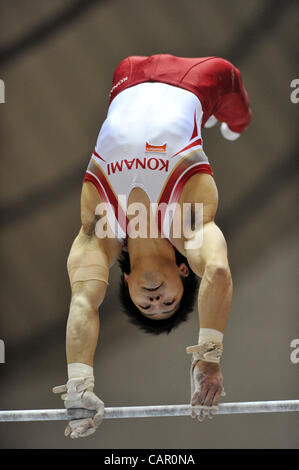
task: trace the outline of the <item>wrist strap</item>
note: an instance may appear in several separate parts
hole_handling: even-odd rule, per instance
[[[67,365],[68,371],[68,377],[69,379],[85,377],[89,377],[94,375],[93,372],[93,367],[83,363],[71,363]]]

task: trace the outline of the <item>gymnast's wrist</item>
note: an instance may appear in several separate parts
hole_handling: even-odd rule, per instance
[[[72,382],[76,382],[81,379],[83,383],[85,383],[89,386],[85,389],[88,390],[93,391],[94,385],[94,376],[93,367],[83,363],[71,363],[67,365],[68,373],[68,384],[69,386]]]
[[[192,358],[193,362],[201,361],[215,363],[219,364],[222,355],[223,349],[223,333],[215,329],[207,328],[201,328],[199,333],[198,344],[196,345],[187,347],[186,350],[187,354],[192,354]]]

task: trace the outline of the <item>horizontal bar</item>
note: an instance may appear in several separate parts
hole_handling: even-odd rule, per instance
[[[29,421],[43,421],[79,419],[93,416],[95,412],[84,409],[46,409],[42,410],[22,410],[0,411],[0,422]],[[161,405],[159,406],[116,407],[106,407],[104,416],[106,419],[119,418],[136,418],[155,417],[178,416],[189,416],[191,413],[191,405]],[[299,400],[281,400],[279,401],[268,401],[250,402],[230,403],[220,404],[216,414],[233,414],[256,413],[281,412],[294,412],[299,411]]]

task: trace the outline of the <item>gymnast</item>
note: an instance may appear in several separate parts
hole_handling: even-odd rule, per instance
[[[133,56],[123,59],[114,72],[107,116],[102,126],[84,178],[81,196],[81,228],[71,247],[67,265],[72,293],[66,333],[66,347],[68,378],[66,385],[54,387],[54,393],[61,393],[66,408],[83,408],[96,411],[94,418],[70,420],[64,435],[76,438],[91,435],[103,420],[104,404],[94,393],[94,356],[99,334],[99,308],[103,302],[108,284],[110,267],[118,261],[121,270],[120,299],[124,311],[133,323],[149,334],[168,333],[188,318],[197,297],[200,329],[197,344],[185,348],[191,356],[191,395],[192,415],[200,421],[216,413],[220,397],[224,394],[220,360],[223,348],[223,338],[232,301],[232,281],[224,235],[214,221],[218,204],[218,193],[209,161],[203,150],[201,131],[203,127],[210,127],[219,121],[221,134],[229,140],[236,140],[250,123],[251,112],[247,93],[243,85],[240,71],[228,61],[220,57],[184,58],[164,54],[147,57]]]

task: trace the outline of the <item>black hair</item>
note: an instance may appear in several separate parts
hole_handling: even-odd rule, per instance
[[[131,323],[136,325],[145,332],[156,335],[163,333],[169,334],[171,330],[177,327],[182,322],[186,321],[189,315],[193,310],[197,291],[199,284],[199,280],[196,275],[192,272],[187,260],[183,255],[174,248],[175,252],[176,263],[179,267],[184,262],[188,268],[189,272],[187,277],[180,276],[181,278],[184,290],[179,306],[175,313],[167,319],[159,320],[154,320],[147,317],[142,314],[133,302],[130,296],[128,286],[124,278],[124,273],[130,274],[130,260],[128,251],[124,248],[118,260],[119,265],[122,272],[120,283],[120,299],[123,311],[128,316]]]

